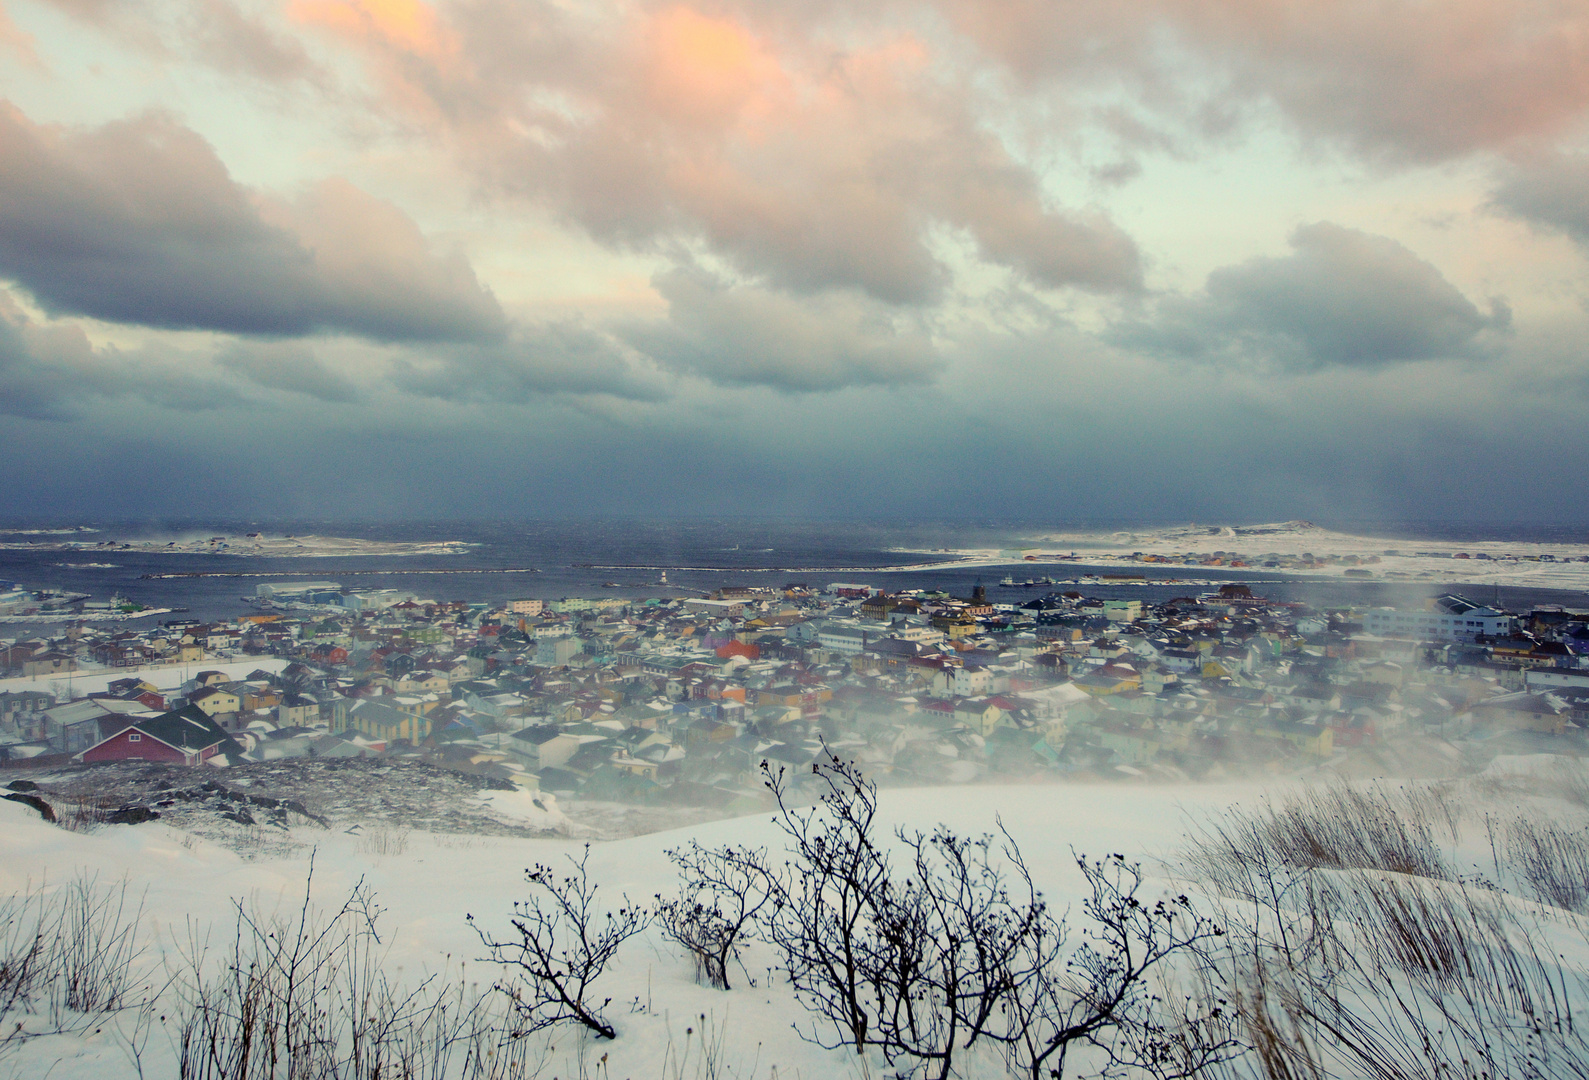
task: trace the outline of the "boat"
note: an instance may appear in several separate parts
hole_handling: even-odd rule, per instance
[[[1005,587],[1015,587],[1016,583],[1012,576],[1007,575],[999,581],[999,585]]]

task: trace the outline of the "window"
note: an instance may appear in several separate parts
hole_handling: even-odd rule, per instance
[[[141,733],[134,732],[129,734],[128,741],[132,743],[141,742]]]

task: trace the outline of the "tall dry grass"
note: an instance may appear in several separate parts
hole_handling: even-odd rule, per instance
[[[1589,887],[1589,834],[1532,816],[1525,806],[1489,823],[1496,879],[1456,874],[1456,859],[1437,841],[1437,834],[1456,844],[1472,811],[1455,785],[1400,788],[1339,786],[1299,791],[1257,810],[1235,809],[1197,828],[1187,849],[1185,867],[1221,898],[1232,935],[1221,962],[1224,995],[1235,1004],[1249,1050],[1209,1075],[1252,1080],[1322,1080],[1326,1077],[1364,1077],[1373,1080],[1475,1080],[1589,1078],[1589,926],[1566,913],[1581,910]]]

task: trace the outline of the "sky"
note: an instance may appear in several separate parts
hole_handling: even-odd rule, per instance
[[[0,450],[8,461],[3,517],[500,518],[600,515],[994,519],[1589,521],[1589,7],[1580,0],[1005,0],[726,0],[688,3],[587,0],[0,0]]]

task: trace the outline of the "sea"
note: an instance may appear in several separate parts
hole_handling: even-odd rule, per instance
[[[1185,522],[1114,521],[1065,523],[756,521],[725,520],[370,523],[311,521],[26,522],[0,525],[0,542],[77,540],[91,543],[242,534],[337,536],[384,542],[465,544],[460,554],[267,557],[108,550],[0,550],[0,578],[20,584],[178,610],[161,618],[226,619],[251,610],[246,601],[262,582],[325,579],[352,590],[400,589],[427,599],[499,602],[514,598],[698,596],[723,586],[854,583],[889,589],[932,589],[966,597],[980,583],[994,602],[1023,602],[1050,590],[999,585],[1005,575],[1075,581],[1084,574],[1120,573],[1127,568],[1032,562],[1006,566],[945,565],[959,550],[1028,548],[1043,533],[1153,528]],[[1323,608],[1414,603],[1432,591],[1427,584],[1292,577],[1262,571],[1132,565],[1127,572],[1145,579],[1136,585],[1098,579],[1059,587],[1105,598],[1129,595],[1153,603],[1208,590],[1221,581],[1245,582],[1259,595]],[[1466,524],[1330,522],[1328,529],[1404,542],[1427,540],[1586,543],[1589,527]],[[1523,610],[1537,604],[1589,605],[1584,591],[1481,585],[1467,592],[1474,599]],[[83,529],[79,536],[42,535],[39,529]],[[12,637],[24,625],[12,623],[0,632]],[[1464,591],[1444,582],[1441,591]]]

